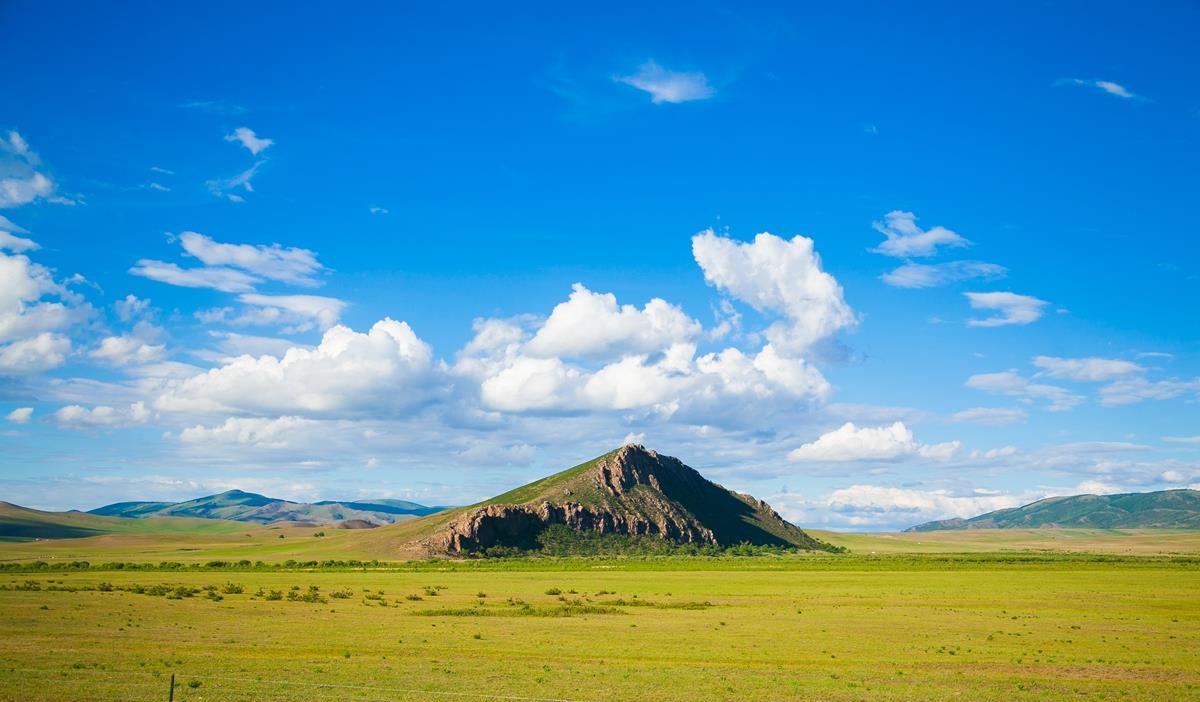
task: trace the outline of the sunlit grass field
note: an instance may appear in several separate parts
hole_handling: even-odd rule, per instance
[[[108,571],[0,573],[0,700],[166,700],[173,672],[176,700],[427,700],[431,699],[590,700],[1183,700],[1200,698],[1200,564],[1193,559],[1057,556],[1036,557],[851,556],[633,560],[579,560],[415,564],[395,570],[335,571]]]

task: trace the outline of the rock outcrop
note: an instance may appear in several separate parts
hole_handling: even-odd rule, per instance
[[[550,477],[480,505],[457,512],[424,543],[431,552],[461,554],[498,546],[527,548],[535,546],[538,533],[552,525],[564,525],[576,531],[660,538],[683,544],[731,545],[742,542],[809,547],[819,544],[801,530],[785,521],[764,502],[733,492],[711,482],[675,458],[664,456],[638,445],[628,445],[581,466]]]

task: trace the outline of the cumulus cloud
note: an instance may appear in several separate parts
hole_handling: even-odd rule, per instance
[[[0,374],[29,374],[55,368],[64,363],[71,349],[71,342],[61,331],[86,319],[92,312],[91,308],[54,277],[51,270],[32,261],[25,255],[10,255],[0,251]]]
[[[239,143],[252,153],[252,155],[257,155],[275,143],[272,138],[259,138],[254,131],[247,127],[238,127],[232,133],[225,136],[226,141]]]
[[[889,426],[873,427],[859,427],[851,422],[824,434],[814,441],[803,445],[788,454],[788,460],[810,462],[882,461],[893,461],[917,457],[935,460],[947,460],[953,457],[962,446],[958,441],[936,444],[924,444],[916,441],[912,432],[903,422],[898,421]]]
[[[814,250],[813,240],[800,235],[786,240],[768,233],[759,233],[751,244],[716,235],[710,228],[692,237],[693,256],[702,269],[707,282],[761,312],[772,312],[785,317],[766,330],[766,336],[780,352],[795,353],[831,336],[839,330],[855,325],[857,320],[853,311],[844,300],[841,286],[832,275],[822,270],[820,257]]]
[[[6,415],[6,419],[12,423],[21,424],[25,424],[29,422],[33,413],[33,407],[20,407],[11,411]]]
[[[967,387],[995,394],[1000,394],[1019,398],[1027,402],[1039,400],[1048,403],[1047,409],[1051,411],[1067,411],[1073,409],[1084,402],[1084,398],[1062,387],[1037,383],[1023,377],[1015,370],[1011,369],[1003,372],[971,375],[966,382]]]
[[[116,366],[124,366],[134,364],[145,364],[160,360],[165,355],[165,345],[149,343],[145,338],[141,338],[137,335],[126,334],[117,336],[110,336],[102,339],[98,347],[89,352],[88,356],[95,360]]]
[[[367,410],[379,412],[390,408],[411,407],[427,399],[430,393],[434,371],[431,348],[415,334],[407,323],[386,319],[377,322],[366,334],[339,325],[327,330],[316,348],[291,348],[282,356],[240,356],[206,372],[174,383],[156,399],[155,408],[165,411],[216,412],[309,416],[316,415],[352,414]]]
[[[1101,382],[1144,372],[1145,368],[1138,364],[1122,360],[1096,357],[1078,358],[1065,358],[1045,356],[1036,356],[1032,363],[1043,370],[1041,374],[1049,377],[1084,382]]]
[[[916,223],[916,216],[911,212],[896,210],[886,214],[883,221],[873,222],[873,228],[887,238],[872,251],[890,256],[903,258],[932,256],[936,253],[939,246],[956,247],[964,247],[970,245],[969,241],[955,232],[941,226],[936,226],[928,230],[921,229]]]
[[[614,294],[593,292],[576,282],[567,301],[556,305],[549,317],[526,347],[528,354],[538,357],[568,356],[575,357],[601,357],[647,353],[678,343],[689,341],[700,335],[702,328],[699,322],[689,317],[678,307],[658,298],[651,299],[641,310],[632,305],[618,305]]]
[[[1022,422],[1028,420],[1028,414],[1025,410],[1018,408],[1002,408],[976,407],[960,411],[951,416],[951,420],[955,422],[998,426]]]
[[[1040,319],[1043,314],[1043,309],[1049,302],[1034,297],[1007,292],[969,292],[964,293],[973,309],[984,310],[993,310],[997,313],[991,317],[969,319],[967,325],[975,327],[994,327],[1010,325],[1025,325]]]
[[[1000,265],[978,261],[953,261],[939,264],[928,264],[908,263],[882,275],[881,279],[887,284],[896,287],[912,289],[935,287],[955,282],[977,279],[989,280],[1002,278],[1007,275],[1007,269]]]
[[[110,428],[130,426],[145,423],[150,417],[150,413],[143,402],[138,401],[126,407],[116,407],[101,405],[95,406],[89,409],[79,405],[65,406],[54,413],[53,418],[60,426],[79,429],[92,428]]]
[[[180,432],[179,438],[183,443],[204,445],[215,444],[230,444],[263,448],[289,448],[298,443],[303,443],[313,429],[319,422],[295,416],[282,416],[275,418],[260,418],[232,417],[227,419],[220,425],[209,427],[198,425],[187,428]]]
[[[710,98],[716,93],[702,72],[680,72],[669,70],[652,61],[648,61],[640,66],[639,70],[636,74],[616,77],[616,81],[633,87],[649,94],[653,103],[681,103]]]
[[[10,208],[24,205],[39,199],[52,199],[56,188],[54,182],[41,169],[41,162],[36,153],[32,151],[22,136],[16,130],[10,130],[0,140],[0,208]]]
[[[129,322],[138,317],[146,314],[150,309],[150,305],[151,301],[147,299],[142,299],[132,294],[128,294],[125,298],[114,303],[113,307],[119,319],[124,322]]]
[[[1105,80],[1070,78],[1060,80],[1055,84],[1063,86],[1076,86],[1094,89],[1108,95],[1124,99],[1139,100],[1144,100],[1145,98],[1133,92],[1123,85],[1112,81]]]

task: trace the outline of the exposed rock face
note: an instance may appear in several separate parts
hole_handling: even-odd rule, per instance
[[[724,489],[677,460],[632,444],[606,455],[579,474],[551,477],[543,490],[529,493],[525,501],[512,504],[485,504],[458,515],[429,538],[426,546],[435,552],[464,553],[496,546],[533,547],[538,534],[548,526],[561,524],[579,532],[656,537],[680,543],[703,544],[764,543],[798,545],[798,541],[811,538],[783,520],[766,503]]]

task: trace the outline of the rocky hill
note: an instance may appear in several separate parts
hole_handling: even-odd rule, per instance
[[[661,455],[638,445],[629,445],[567,470],[516,489],[479,504],[426,519],[431,528],[420,543],[431,553],[463,554],[497,546],[528,548],[533,546],[539,533],[553,525],[564,525],[576,532],[657,538],[683,544],[730,546],[743,543],[812,549],[832,548],[781,518],[769,505],[752,497],[731,491],[711,482],[675,458]]]
[[[973,529],[1035,528],[1052,527],[1131,529],[1157,528],[1172,529],[1200,529],[1200,491],[1184,489],[1157,492],[1104,495],[1083,495],[1047,498],[1021,507],[994,511],[968,519],[959,518],[929,522],[909,528],[908,532]]]
[[[116,503],[88,511],[94,515],[140,518],[149,517],[189,517],[231,520],[264,524],[278,522],[321,524],[353,520],[376,526],[389,524],[442,511],[442,507],[429,507],[408,501],[387,499],[350,501],[323,501],[311,503],[294,502],[237,490],[229,491],[182,502],[130,502]]]

